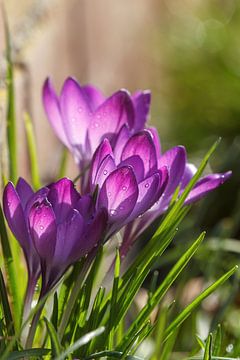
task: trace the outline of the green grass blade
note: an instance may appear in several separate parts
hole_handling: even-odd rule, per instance
[[[114,274],[114,278],[112,290],[112,294],[110,304],[110,316],[108,324],[108,333],[109,331],[108,340],[108,349],[112,349],[113,345],[114,333],[114,322],[115,324],[114,318],[116,317],[117,305],[118,288],[120,272],[120,257],[119,250],[117,250],[116,253],[115,269]]]
[[[203,360],[211,360],[212,358],[212,334],[210,333],[207,339],[204,353]]]
[[[46,319],[48,318],[44,318],[44,321],[46,325],[48,334],[49,334],[51,341],[52,356],[59,356],[61,353],[61,349],[62,351],[61,345],[58,338],[58,335],[55,328],[53,324]]]
[[[30,164],[30,170],[31,174],[32,184],[35,190],[39,189],[41,186],[38,164],[37,155],[36,143],[36,139],[34,133],[32,121],[29,115],[30,114],[25,113],[24,116],[24,120],[26,135],[28,148]]]
[[[72,345],[65,351],[54,360],[63,360],[70,354],[71,354],[78,349],[83,346],[90,342],[91,340],[100,335],[105,331],[105,329],[104,327],[100,327],[100,328],[90,332],[82,337],[78,340]]]
[[[1,297],[0,298],[2,306],[2,310],[4,315],[7,332],[7,335],[10,337],[14,336],[15,333],[13,320],[10,307],[8,300],[7,291],[5,285],[4,280],[1,269],[0,271],[0,293]]]
[[[16,274],[15,265],[10,245],[9,239],[6,228],[2,208],[0,204],[0,231],[1,239],[2,253],[4,258],[4,262],[7,275],[8,284],[13,305],[13,309],[14,321],[17,328],[19,328],[20,324],[21,316],[21,300],[19,288],[19,282],[15,279],[17,279]]]
[[[214,340],[213,353],[214,356],[217,356],[221,354],[222,338],[222,331],[221,326],[219,323],[218,325],[215,338]]]
[[[11,55],[11,44],[10,35],[6,15],[3,11],[5,33],[6,41],[6,48],[7,70],[6,74],[7,90],[7,102],[8,100],[7,109],[7,136],[9,156],[9,176],[11,181],[16,184],[17,179],[18,175],[17,166],[17,152],[16,129],[15,106],[14,83],[14,76],[13,65]]]
[[[194,301],[187,306],[177,317],[168,327],[165,332],[165,340],[171,335],[175,328],[179,327],[188,317],[197,306],[207,297],[213,292],[238,270],[238,266],[235,266],[225,274],[219,279],[206,289],[198,296],[196,297]]]
[[[67,148],[65,146],[62,151],[60,162],[58,174],[57,178],[59,179],[60,178],[64,177],[66,174],[67,163],[68,159],[68,155],[69,153]]]
[[[138,315],[136,320],[133,322],[128,331],[122,342],[118,348],[124,349],[127,345],[128,341],[133,335],[136,330],[145,322],[155,307],[160,301],[181,272],[186,266],[199,247],[203,240],[206,233],[202,233],[189,249],[186,252],[175,265],[166,277],[162,283],[149,300],[148,302]]]
[[[48,355],[51,351],[52,350],[48,349],[32,348],[34,349],[29,349],[21,351],[15,351],[9,354],[8,356],[8,360],[26,359],[35,358],[40,358],[40,357]]]

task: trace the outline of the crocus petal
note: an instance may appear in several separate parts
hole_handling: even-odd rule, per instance
[[[112,149],[110,143],[108,139],[104,139],[100,144],[96,150],[93,156],[92,162],[91,163],[90,176],[90,180],[91,184],[96,184],[96,176],[99,168],[102,162],[106,157],[108,155],[109,155],[113,156]]]
[[[167,151],[162,155],[158,161],[158,166],[160,167],[165,166],[168,168],[169,174],[169,179],[168,184],[165,191],[165,197],[172,196],[174,192],[179,184],[183,176],[185,168],[186,162],[186,151],[184,147],[182,146],[177,146]]]
[[[153,140],[151,134],[147,131],[142,131],[133,135],[128,141],[123,150],[121,158],[122,161],[134,155],[140,156],[139,157],[143,163],[145,172],[145,177],[150,175],[157,170],[157,160],[156,151]]]
[[[130,137],[130,131],[128,127],[124,124],[120,130],[117,136],[116,141],[114,147],[114,156],[116,164],[119,164],[121,160],[121,156],[123,149]]]
[[[153,127],[151,127],[147,129],[151,134],[152,136],[156,151],[157,157],[158,158],[160,158],[161,152],[161,145],[159,135],[157,129]],[[160,167],[160,163],[159,166],[157,167]]]
[[[127,166],[131,166],[134,172],[137,182],[137,183],[141,182],[144,178],[144,164],[141,158],[137,155],[133,155],[120,163],[118,167]]]
[[[68,78],[65,82],[62,89],[60,97],[60,104],[62,116],[63,125],[68,141],[74,149],[80,145],[84,146],[85,144],[87,129],[90,123],[90,119],[92,115],[85,93],[78,83],[72,78]]]
[[[150,91],[146,90],[147,91],[139,91],[135,92],[132,96],[133,104],[134,102],[135,117],[134,130],[137,131],[142,130],[144,127],[145,123],[147,120],[150,108],[151,99],[151,95]]]
[[[220,174],[214,174],[208,175],[199,180],[194,187],[188,196],[184,204],[188,204],[192,203],[206,195],[209,192],[213,190],[222,184],[231,177],[232,172],[228,170],[228,172]]]
[[[6,186],[4,190],[3,197],[3,208],[6,219],[11,230],[17,239],[24,250],[26,250],[30,248],[29,237],[27,227],[25,220],[23,209],[21,204],[20,199],[12,183],[10,181]]]
[[[116,169],[115,161],[114,160],[111,155],[108,155],[102,162],[98,170],[93,184],[92,185],[92,190],[94,190],[94,187],[97,185],[101,188],[106,178],[112,171]]]
[[[55,216],[51,204],[45,200],[41,203],[36,203],[31,209],[29,215],[29,222],[30,232],[36,249],[40,257],[41,258],[50,265],[54,254],[56,241],[56,237],[57,229]]]
[[[19,196],[23,209],[25,209],[27,203],[32,196],[33,196],[34,192],[30,185],[22,178],[20,177],[17,182],[16,186],[16,190]]]
[[[181,181],[181,189],[185,189],[185,188],[191,179],[194,175],[196,173],[197,169],[194,164],[187,163],[185,168],[183,177]]]
[[[115,133],[119,131],[123,124],[126,123],[131,127],[133,126],[134,113],[133,105],[130,97],[126,90],[120,90],[114,94],[103,103],[97,110],[91,120],[91,124],[89,130],[89,135],[91,144],[93,149],[95,149],[104,137],[112,138]]]
[[[49,78],[45,81],[43,88],[43,103],[48,119],[52,126],[56,134],[63,143],[68,147],[70,147],[70,145],[65,133],[65,129],[64,129],[61,115],[60,110],[59,102],[58,98]]]
[[[88,84],[89,85],[84,85],[82,88],[86,95],[87,96],[89,105],[93,113],[105,100],[105,98],[104,96],[101,92],[100,90],[93,86]]]
[[[73,183],[70,179],[66,178],[61,179],[55,183],[51,184],[49,187],[50,190],[48,194],[48,199],[52,205],[57,221],[57,223],[61,223],[65,219],[67,218],[70,210],[74,207],[78,200],[79,200],[80,196],[76,189],[75,188]]]
[[[132,211],[136,203],[138,195],[138,188],[136,179],[134,174],[131,168],[126,166],[117,169],[110,174],[105,181],[100,191],[97,204],[99,209],[103,207],[107,209],[109,214],[109,223],[113,223],[120,224]]]
[[[72,210],[68,220],[58,225],[57,230],[57,237],[54,255],[53,262],[54,260],[54,265],[58,265],[58,266],[62,264],[66,267],[74,261],[76,255],[76,259],[79,259],[81,257],[81,252],[75,253],[72,251],[76,249],[77,245],[80,241],[82,234],[84,226],[84,220],[80,213],[77,210],[73,209]],[[83,251],[82,256],[86,254]]]
[[[94,203],[93,198],[91,195],[87,194],[82,196],[75,205],[76,211],[77,209],[84,219],[84,221],[88,221],[90,217],[91,218],[95,208],[95,204]]]
[[[81,238],[79,242],[75,244],[75,248],[73,250],[72,256],[77,260],[79,257],[79,255],[83,256],[90,252],[91,252],[92,249],[98,245],[100,241],[103,241],[104,237],[104,233],[106,228],[108,217],[106,209],[100,209],[97,213],[92,220],[92,221],[87,224],[85,229],[85,233]]]
[[[140,183],[138,185],[139,192],[137,201],[135,206],[132,212],[127,220],[128,222],[131,221],[139,216],[144,214],[148,209],[152,207],[159,197],[158,192],[159,186],[161,183],[161,173],[157,172]]]

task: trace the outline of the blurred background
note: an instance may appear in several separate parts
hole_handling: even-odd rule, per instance
[[[132,92],[138,89],[152,89],[151,123],[158,127],[164,150],[175,144],[186,145],[190,159],[198,164],[203,155],[220,135],[223,141],[211,161],[211,170],[218,171],[233,170],[233,177],[229,182],[195,207],[180,231],[164,262],[157,265],[163,274],[199,232],[205,228],[208,232],[208,239],[175,291],[183,291],[183,303],[191,298],[193,290],[200,291],[203,286],[239,261],[240,247],[240,199],[239,194],[240,172],[240,11],[240,0],[95,0],[7,0],[4,4],[8,18],[12,41],[15,69],[17,112],[19,141],[18,146],[21,162],[21,175],[28,176],[28,163],[23,122],[23,111],[29,111],[33,119],[37,136],[38,153],[42,178],[47,181],[56,175],[61,155],[62,148],[48,124],[42,108],[41,97],[42,83],[50,75],[58,91],[67,75],[75,76],[81,83],[92,83],[102,89],[107,96],[123,86]],[[191,319],[186,326],[204,328],[203,333],[220,321],[227,322],[226,327],[230,346],[240,335],[240,310],[239,279],[235,279],[207,302],[200,312],[203,322]],[[4,111],[4,35],[1,16],[0,18],[1,84],[1,111]],[[178,337],[177,349],[189,348],[194,341],[194,334],[191,340]],[[69,173],[76,174],[77,170],[70,161]],[[189,281],[194,277],[194,285]],[[233,348],[229,347],[229,353],[233,352]]]

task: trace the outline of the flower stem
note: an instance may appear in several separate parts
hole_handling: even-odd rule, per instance
[[[38,323],[40,317],[46,301],[46,299],[45,299],[35,314],[31,323],[31,325],[26,342],[26,346],[25,347],[26,349],[30,349],[32,346],[36,331]],[[43,300],[40,295],[38,303],[38,305],[40,301]]]

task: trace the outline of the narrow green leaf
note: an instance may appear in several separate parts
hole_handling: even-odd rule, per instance
[[[33,349],[28,349],[20,351],[16,351],[12,352],[8,355],[8,360],[25,359],[29,359],[33,357],[40,357],[45,356],[51,353],[51,350],[49,349],[31,348]]]
[[[196,338],[199,345],[202,350],[206,349],[205,348],[205,344],[203,340],[197,335],[196,334]]]
[[[41,186],[41,184],[39,172],[37,154],[36,143],[36,139],[34,133],[32,121],[29,115],[30,114],[25,113],[24,116],[24,121],[26,134],[28,149],[30,161],[30,169],[32,181],[33,186],[35,190],[39,189]]]
[[[59,170],[58,174],[57,179],[64,177],[66,173],[67,163],[68,157],[68,153],[69,153],[67,148],[65,146],[62,151],[62,153],[60,161]]]
[[[104,327],[100,327],[100,328],[90,332],[82,337],[78,340],[61,354],[54,360],[64,360],[67,355],[71,354],[79,348],[90,342],[91,340],[100,335],[105,331],[105,329]]]
[[[53,309],[51,318],[51,322],[53,325],[55,329],[56,330],[57,330],[58,322],[58,295],[56,291],[54,294]]]
[[[2,304],[2,308],[5,320],[6,327],[7,331],[7,335],[10,337],[14,336],[15,333],[13,320],[12,316],[11,311],[8,300],[6,287],[5,286],[4,280],[1,269],[0,271],[0,299]]]
[[[151,313],[155,307],[160,301],[166,293],[172,284],[183,270],[197,250],[203,240],[205,236],[205,233],[202,233],[198,238],[192,245],[184,254],[171,270],[162,283],[159,287],[151,297],[148,302],[145,306],[140,312],[135,320],[131,325],[121,344],[118,347],[118,349],[122,349],[124,350],[127,345],[128,341],[133,335],[136,330],[144,323]]]
[[[211,354],[212,352],[212,333],[210,333],[207,339],[205,348],[203,360],[211,360],[212,358]]]
[[[44,318],[44,321],[46,325],[48,334],[49,334],[51,341],[52,356],[59,356],[61,353],[61,349],[62,351],[61,345],[58,338],[58,335],[55,328],[52,323],[47,320],[47,318]]]
[[[222,338],[222,331],[221,326],[219,323],[218,325],[215,338],[214,341],[213,351],[213,355],[217,356],[221,354]]]
[[[118,291],[118,287],[120,272],[120,256],[119,251],[117,248],[116,254],[115,269],[114,274],[114,278],[112,290],[112,295],[110,305],[110,317],[108,325],[108,333],[109,331],[108,340],[108,347],[110,350],[113,346],[114,328],[114,322],[115,324],[114,318],[116,317],[117,309],[117,301]]]
[[[8,100],[7,109],[7,134],[9,157],[9,176],[11,181],[16,185],[18,171],[17,170],[17,152],[16,129],[15,106],[14,83],[14,75],[13,64],[11,54],[11,42],[9,30],[8,23],[5,12],[3,10],[4,27],[5,31],[6,43],[6,48],[7,70],[6,74],[7,92],[7,102]]]
[[[229,271],[225,274],[219,279],[201,293],[200,295],[196,297],[194,301],[187,306],[177,317],[168,327],[165,332],[165,340],[171,335],[175,328],[176,328],[182,324],[188,317],[197,306],[207,297],[213,292],[221,285],[231,276],[237,271],[238,267],[239,266],[235,266]]]
[[[1,204],[0,205],[0,231],[2,251],[4,259],[5,267],[7,275],[8,284],[10,292],[12,299],[14,314],[14,319],[17,329],[20,325],[21,313],[21,299],[19,289],[19,282],[16,281],[16,277],[15,264],[13,260],[13,257],[7,232]]]
[[[162,352],[162,343],[164,334],[164,330],[166,326],[168,317],[168,310],[169,310],[167,306],[162,306],[159,311],[158,319],[156,324],[155,335],[155,344],[154,353],[152,356],[151,360],[159,360]]]

